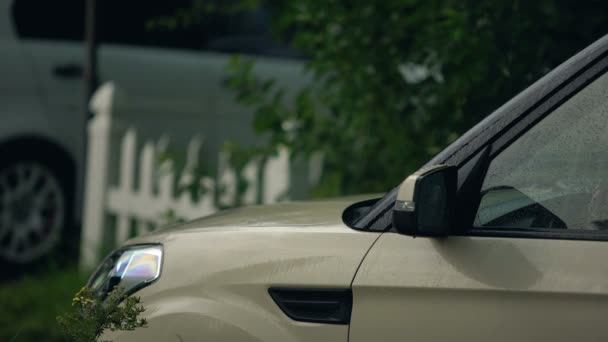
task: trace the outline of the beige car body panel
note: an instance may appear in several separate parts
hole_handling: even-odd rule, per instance
[[[395,233],[371,233],[352,230],[341,223],[340,214],[352,200],[348,200],[259,206],[227,211],[185,224],[167,228],[148,236],[131,240],[126,244],[162,243],[164,250],[163,270],[159,281],[137,292],[145,304],[149,326],[132,332],[108,333],[104,338],[119,341],[349,341],[438,341],[449,338],[455,341],[604,341],[608,335],[608,325],[604,323],[608,310],[608,250],[606,242],[476,237],[416,238]],[[297,322],[287,317],[267,293],[270,286],[326,288],[353,288],[353,308],[350,326]]]
[[[464,341],[468,342],[531,341],[606,341],[608,337],[608,325],[606,319],[608,312],[608,243],[598,241],[583,241],[474,237],[450,237],[443,239],[412,237],[394,233],[385,233],[377,241],[364,260],[353,283],[354,306],[351,319],[350,342],[387,341]]]
[[[143,301],[150,326],[125,333],[109,333],[102,338],[117,341],[317,341],[347,341],[349,326],[298,322],[287,317],[267,293],[270,286],[334,288],[349,288],[358,267],[369,249],[380,234],[354,231],[341,222],[342,211],[351,201],[328,201],[326,202],[292,203],[269,206],[259,206],[227,211],[130,241],[126,244],[162,243],[164,251],[163,269],[159,280],[136,293]]]

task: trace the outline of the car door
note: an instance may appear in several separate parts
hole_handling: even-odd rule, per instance
[[[84,0],[68,0],[57,2],[38,0],[13,0],[12,11],[15,27],[21,46],[27,55],[26,60],[32,65],[37,82],[37,89],[40,93],[49,116],[50,125],[72,123],[77,123],[81,126],[70,126],[78,135],[82,135],[83,123],[86,118],[84,111],[83,75],[84,67]],[[70,141],[71,144],[82,143],[78,141]],[[71,130],[66,130],[68,135]]]
[[[608,169],[608,76],[600,66],[606,59],[602,57],[561,86],[570,92],[552,92],[535,108],[544,108],[541,116],[533,117],[534,110],[520,121],[490,139],[488,144],[459,169],[459,183],[472,172],[471,162],[482,170],[474,175],[479,181],[475,192],[459,199],[461,212],[472,211],[470,220],[459,221],[455,234],[446,238],[411,237],[393,232],[384,233],[368,253],[353,281],[353,307],[349,341],[558,341],[600,341],[608,339],[608,326],[605,321],[608,308]]]
[[[34,121],[41,115],[40,101],[37,91],[35,80],[30,64],[26,61],[26,55],[18,41],[13,25],[11,13],[11,0],[0,0],[0,52],[0,76],[0,122],[0,141],[4,141],[14,137],[22,127],[26,125],[24,121]]]

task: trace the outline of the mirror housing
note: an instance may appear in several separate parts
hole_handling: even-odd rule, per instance
[[[393,213],[393,226],[401,233],[414,236],[446,236],[450,233],[453,219],[457,182],[457,170],[455,166],[441,165],[436,165],[431,167],[422,169],[407,177],[399,187]]]

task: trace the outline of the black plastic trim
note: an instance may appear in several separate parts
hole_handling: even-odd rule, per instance
[[[360,230],[361,229],[353,224],[361,217],[367,214],[372,207],[381,199],[379,198],[375,198],[373,199],[365,200],[352,204],[345,209],[342,214],[342,221],[349,227],[356,230]]]
[[[527,229],[500,228],[496,228],[473,228],[463,233],[451,235],[454,236],[492,237],[511,238],[538,239],[563,240],[601,241],[608,241],[608,231],[567,230],[545,229],[525,228]]]
[[[553,112],[559,107],[577,94],[608,71],[608,51],[597,61],[591,66],[581,71],[574,79],[569,81],[566,85],[560,88],[550,97],[536,107],[527,115],[516,122],[508,129],[501,134],[494,138],[491,144],[492,148],[490,159],[492,159],[506,148],[512,143]]]
[[[290,318],[296,321],[305,322],[330,324],[345,325],[349,325],[352,309],[352,292],[350,289],[330,288],[301,288],[279,287],[272,287],[267,290],[271,297],[283,312]]]
[[[458,176],[462,183],[458,190],[456,197],[457,199],[455,219],[455,223],[452,232],[463,232],[457,227],[466,227],[471,225],[474,221],[481,198],[479,192],[482,186],[489,163],[490,146],[487,146],[465,164],[460,167],[458,171]]]

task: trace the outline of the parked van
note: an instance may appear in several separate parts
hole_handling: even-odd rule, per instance
[[[59,246],[62,253],[74,258],[78,245],[78,226],[80,219],[80,198],[85,152],[87,114],[83,78],[85,58],[84,33],[84,0],[0,0],[0,266],[15,271],[41,261]],[[282,79],[291,85],[302,84],[301,72],[302,62],[294,52],[272,38],[269,32],[269,13],[262,9],[240,14],[212,14],[200,16],[200,21],[188,27],[177,27],[171,30],[155,27],[152,20],[189,6],[191,1],[148,1],[144,4],[113,0],[98,1],[98,66],[99,82],[113,81],[128,93],[131,103],[130,110],[145,115],[145,106],[166,106],[168,115],[174,113],[203,117],[214,122],[213,127],[225,128],[206,137],[205,148],[216,151],[224,140],[251,135],[250,124],[251,114],[245,108],[234,105],[234,94],[223,85],[226,79],[225,69],[231,54],[241,54],[256,56],[257,70],[264,76]]]

